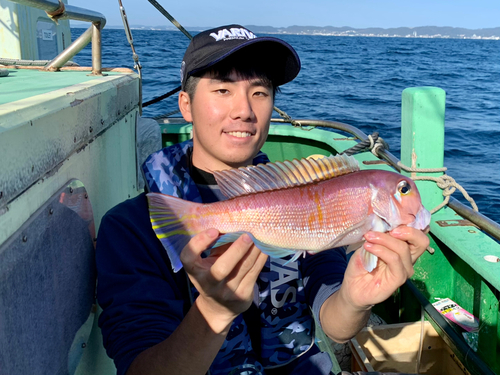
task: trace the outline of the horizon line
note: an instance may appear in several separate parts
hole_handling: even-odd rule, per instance
[[[416,26],[398,26],[388,27],[374,26],[362,27],[340,26],[324,25],[326,26],[308,25],[300,25],[278,26],[247,24],[246,26],[263,27],[269,27],[277,29],[284,29],[292,27],[306,27],[325,28],[330,27],[339,28],[362,29],[369,29],[373,28],[382,29],[386,29],[407,28],[412,29],[426,27],[449,28],[457,28],[469,30],[478,30],[493,29],[500,28],[500,26],[479,28],[471,28],[459,26],[438,26],[434,25]],[[160,27],[178,29],[173,25],[154,25],[134,24],[130,24],[130,27]],[[189,28],[205,30],[210,29],[215,27],[213,26],[184,26],[185,28]],[[70,20],[70,23],[80,25],[88,25],[88,22],[76,21]],[[117,27],[124,28],[123,24],[116,25],[105,25],[111,27]]]

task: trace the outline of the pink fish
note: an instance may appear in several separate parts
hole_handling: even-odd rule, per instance
[[[398,173],[379,170],[360,170],[357,161],[352,157],[342,155],[315,160],[308,159],[280,162],[214,172],[218,184],[227,200],[208,204],[200,204],[157,193],[148,193],[150,215],[153,228],[166,249],[175,272],[183,267],[178,256],[191,237],[208,228],[216,228],[223,234],[214,246],[235,241],[242,233],[248,233],[258,248],[272,257],[283,257],[294,254],[293,261],[306,252],[313,253],[360,242],[368,230],[387,232],[402,224],[424,230],[430,223],[430,213],[422,206],[419,193],[413,181]],[[363,250],[363,265],[369,273],[376,267],[377,257]]]

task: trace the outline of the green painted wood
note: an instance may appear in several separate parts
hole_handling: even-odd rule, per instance
[[[500,336],[498,324],[499,316],[498,300],[500,284],[500,263],[492,263],[485,260],[484,256],[491,255],[500,257],[500,245],[490,237],[468,222],[461,222],[462,218],[449,208],[445,207],[433,214],[430,226],[431,246],[437,250],[434,255],[424,254],[415,265],[415,275],[411,278],[417,288],[432,302],[437,298],[450,298],[480,319],[479,344],[478,355],[496,373],[500,373],[500,369],[498,361]],[[408,88],[402,92],[402,106],[401,159],[404,165],[420,168],[439,168],[443,166],[444,152],[444,128],[445,94],[442,89],[432,87]],[[429,210],[435,207],[443,201],[442,191],[434,182],[416,181],[424,204]],[[404,298],[403,309],[411,308],[412,303]],[[419,173],[405,173],[414,176],[423,175]],[[443,173],[434,173],[430,176],[438,176]]]
[[[48,72],[30,69],[8,69],[10,74],[6,77],[0,77],[0,106],[20,100],[33,97],[71,86],[80,84],[88,81],[101,79],[101,76],[92,76],[89,71],[75,71],[53,72]],[[118,73],[110,72],[105,75],[123,75],[123,73]]]
[[[497,373],[500,373],[500,335],[498,330],[499,324],[499,292],[481,278],[477,277],[479,285],[475,289],[475,295],[473,299],[475,307],[473,311],[474,315],[478,317],[481,323],[479,333],[478,351],[487,364]]]
[[[405,89],[402,94],[402,118],[401,141],[401,160],[404,165],[419,168],[443,168],[444,150],[444,130],[445,96],[444,90],[434,87],[416,87]],[[443,201],[442,190],[438,188],[434,182],[418,181],[417,185],[421,194],[423,203],[426,208],[432,209]],[[443,173],[436,173],[429,176],[439,176]]]

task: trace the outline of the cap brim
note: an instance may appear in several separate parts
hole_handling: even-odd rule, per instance
[[[229,42],[226,48],[220,49],[213,53],[205,56],[205,65],[202,60],[198,63],[199,67],[187,73],[188,76],[207,69],[222,61],[235,53],[251,47],[255,49],[256,53],[260,50],[264,55],[258,56],[267,59],[266,64],[273,70],[273,82],[277,87],[291,81],[297,76],[301,68],[300,60],[295,50],[286,42],[280,39],[272,37],[258,37],[258,38],[247,40],[246,42],[233,45]]]

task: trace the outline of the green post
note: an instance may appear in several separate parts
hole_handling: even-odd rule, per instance
[[[401,160],[404,165],[416,168],[442,168],[444,156],[444,126],[445,104],[445,90],[435,87],[416,87],[405,89],[402,94],[402,119],[401,142]],[[442,190],[432,181],[418,181],[417,184],[424,206],[430,210],[440,204],[443,200]],[[425,175],[436,177],[442,176],[442,172]],[[404,174],[412,176],[425,174],[419,173],[405,173]]]

